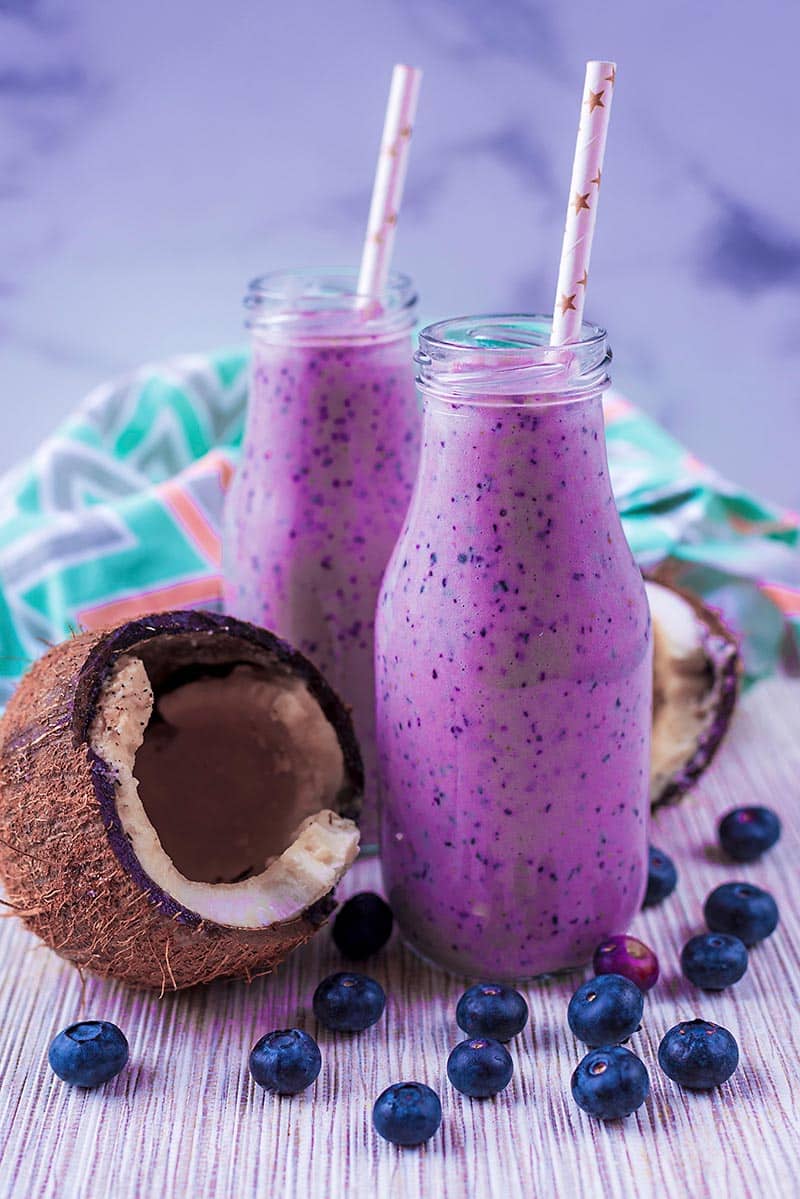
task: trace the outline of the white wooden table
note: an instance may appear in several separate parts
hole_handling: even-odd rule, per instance
[[[317,1030],[309,1005],[317,980],[342,965],[326,930],[271,978],[157,998],[91,979],[82,991],[78,975],[13,921],[0,921],[0,1196],[4,1199],[123,1199],[275,1196],[279,1199],[451,1199],[584,1197],[787,1199],[800,1194],[800,1129],[796,1096],[800,1087],[800,885],[800,685],[774,681],[747,695],[719,760],[689,799],[655,819],[652,839],[674,856],[681,874],[678,891],[666,904],[637,918],[633,930],[658,951],[664,977],[646,1003],[644,1029],[632,1041],[651,1071],[652,1095],[637,1115],[611,1125],[595,1122],[573,1106],[568,1078],[582,1052],[565,1025],[566,1002],[579,977],[530,985],[531,1024],[511,1046],[516,1071],[510,1088],[494,1101],[470,1101],[451,1090],[444,1071],[448,1050],[460,1037],[453,1014],[463,983],[421,964],[394,939],[371,970],[388,991],[387,1013],[378,1026],[356,1038]],[[702,899],[715,884],[736,877],[748,878],[774,891],[783,919],[774,937],[752,952],[750,970],[740,985],[717,997],[695,991],[679,976],[678,953],[686,938],[701,927]],[[673,1023],[698,1014],[727,1026],[739,1040],[742,1062],[734,1078],[716,1093],[684,1093],[659,1072],[655,1056],[660,1035]],[[71,1091],[50,1073],[45,1057],[50,1038],[67,1023],[88,1016],[117,1021],[131,1042],[131,1065],[116,1081],[95,1092]],[[300,1024],[319,1036],[324,1064],[316,1087],[300,1097],[279,1099],[258,1090],[247,1076],[247,1054],[256,1038],[270,1029]],[[371,1102],[387,1084],[418,1078],[440,1091],[445,1116],[440,1132],[422,1149],[400,1150],[378,1139],[371,1126]],[[723,862],[713,850],[716,817],[733,804],[759,801],[775,806],[784,820],[784,840],[761,863],[739,868]],[[342,893],[379,885],[378,863],[366,860],[353,870]]]

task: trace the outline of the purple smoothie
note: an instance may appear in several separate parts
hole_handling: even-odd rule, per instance
[[[501,344],[506,323],[495,317],[491,337],[473,338],[468,321],[427,329],[421,337],[421,379],[426,405],[419,477],[405,525],[386,573],[379,604],[376,637],[378,729],[383,817],[381,847],[386,891],[406,940],[421,954],[457,972],[484,978],[523,978],[580,965],[606,935],[624,931],[641,904],[646,878],[651,690],[650,623],[642,580],[624,537],[609,484],[601,400],[607,359],[605,338],[598,330],[574,355],[535,349],[550,331],[542,320],[515,318],[512,346]]]
[[[352,709],[367,774],[361,841],[374,842],[377,836],[374,733],[374,612],[381,577],[402,523],[413,486],[419,450],[419,409],[414,384],[410,335],[415,301],[408,279],[393,277],[382,314],[367,317],[357,308],[350,275],[320,278],[292,275],[261,279],[250,289],[254,343],[249,412],[240,465],[226,507],[224,569],[225,601],[227,611],[277,632],[310,657]]]

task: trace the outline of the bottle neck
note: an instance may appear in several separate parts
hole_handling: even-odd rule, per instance
[[[468,316],[429,326],[420,333],[417,380],[425,402],[424,446],[411,519],[434,507],[440,521],[465,519],[486,551],[501,522],[521,554],[536,555],[536,539],[576,536],[585,512],[593,512],[595,520],[613,521],[605,510],[614,504],[608,476],[601,396],[607,386],[610,352],[604,329],[586,323],[578,342],[551,346],[552,318],[523,315]]]
[[[497,407],[493,405],[451,404],[427,397],[425,407],[422,455],[414,503],[436,508],[446,522],[449,513],[469,513],[469,519],[491,540],[499,515],[508,527],[518,525],[546,538],[551,536],[556,512],[560,531],[582,519],[586,511],[600,512],[612,498],[607,460],[601,392],[560,404]],[[543,529],[536,513],[547,513]]]

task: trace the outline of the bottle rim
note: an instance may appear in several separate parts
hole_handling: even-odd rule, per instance
[[[419,334],[419,348],[415,356],[417,383],[424,395],[454,402],[478,404],[545,404],[585,398],[603,391],[610,383],[608,371],[611,354],[605,329],[590,322],[582,323],[580,339],[563,345],[550,346],[551,315],[509,314],[483,314],[453,318],[427,326]]]
[[[243,302],[247,311],[246,325],[258,336],[270,340],[371,342],[389,339],[410,331],[416,319],[417,294],[412,278],[400,272],[391,272],[380,297],[371,297],[358,292],[358,270],[347,267],[277,270],[258,276],[249,285]]]

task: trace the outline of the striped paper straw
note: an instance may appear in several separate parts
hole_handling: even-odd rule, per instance
[[[399,210],[408,162],[410,142],[422,73],[420,69],[398,64],[393,71],[380,150],[373,188],[371,204],[357,287],[359,295],[378,299],[382,294],[388,278]]]
[[[594,233],[608,126],[616,76],[616,66],[613,62],[590,61],[587,65],[570,188],[570,195],[563,238],[551,336],[551,345],[559,345],[579,340],[584,308],[592,243]]]

